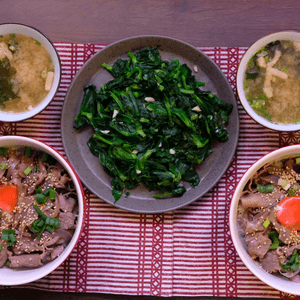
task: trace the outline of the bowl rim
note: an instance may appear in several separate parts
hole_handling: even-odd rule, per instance
[[[253,120],[263,126],[275,131],[296,131],[300,130],[300,123],[296,124],[288,124],[286,125],[273,123],[264,118],[260,116],[252,109],[247,100],[243,88],[244,75],[246,69],[247,63],[252,56],[263,46],[267,44],[272,41],[283,39],[278,37],[283,36],[287,37],[291,40],[300,40],[300,32],[295,30],[286,30],[272,33],[264,36],[253,42],[243,55],[239,63],[237,72],[236,77],[236,83],[238,99],[246,112]]]
[[[0,119],[0,121],[5,122],[18,122],[26,120],[35,116],[45,110],[50,104],[52,102],[58,91],[61,83],[62,71],[62,65],[60,57],[58,52],[54,44],[48,37],[48,36],[43,33],[38,29],[32,26],[21,23],[15,22],[11,22],[13,23],[0,23],[0,29],[2,25],[10,26],[8,25],[15,25],[30,29],[31,30],[35,31],[40,35],[45,38],[53,50],[58,62],[58,80],[56,88],[53,91],[53,97],[50,98],[40,109],[35,112],[31,114],[29,114],[30,110],[29,112],[23,112],[14,114],[9,114],[9,117],[10,116],[14,115],[15,117],[8,120],[3,117],[6,114],[1,114]],[[45,99],[44,99],[37,107],[41,105],[44,101]],[[51,89],[48,94],[47,94],[45,98],[48,96],[51,91]],[[25,113],[28,115],[24,116]]]
[[[0,142],[5,141],[12,142],[16,140],[20,143],[25,146],[28,142],[41,147],[42,151],[46,150],[58,158],[60,163],[64,163],[63,167],[65,168],[72,180],[77,180],[74,182],[78,195],[78,209],[79,207],[78,219],[75,230],[70,241],[67,246],[62,253],[62,254],[52,261],[52,265],[44,270],[42,268],[48,264],[46,264],[36,268],[24,270],[32,270],[29,276],[25,276],[21,279],[19,278],[15,281],[9,282],[1,281],[0,277],[0,286],[13,286],[20,285],[32,282],[40,279],[46,276],[55,270],[66,261],[73,251],[78,244],[83,230],[84,224],[86,217],[86,206],[84,189],[80,179],[76,171],[68,160],[57,150],[48,144],[33,138],[15,135],[8,135],[0,137]],[[10,272],[22,272],[22,270],[17,270],[11,269]],[[32,146],[33,148],[36,146]]]
[[[236,187],[233,195],[231,201],[229,213],[229,222],[231,238],[233,242],[236,252],[246,267],[258,278],[263,282],[277,290],[296,295],[300,295],[299,283],[293,282],[283,277],[278,277],[269,273],[264,270],[251,258],[242,241],[239,233],[237,221],[237,212],[240,196],[245,186],[254,173],[269,162],[297,156],[296,151],[300,157],[300,144],[295,145],[291,145],[273,150],[261,157],[247,169],[240,179]]]

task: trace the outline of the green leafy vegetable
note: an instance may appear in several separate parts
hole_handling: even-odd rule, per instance
[[[228,121],[233,106],[222,101],[210,91],[202,91],[199,87],[205,84],[196,80],[189,68],[175,59],[170,62],[162,60],[157,48],[147,48],[134,53],[128,52],[129,59],[119,59],[111,66],[104,63],[103,65],[115,78],[102,86],[99,92],[93,84],[84,88],[84,95],[80,110],[75,119],[75,129],[80,131],[87,125],[91,125],[95,132],[88,142],[89,149],[99,160],[105,170],[112,178],[112,192],[116,201],[120,198],[124,189],[133,189],[143,182],[150,191],[161,191],[153,197],[182,196],[185,191],[184,186],[179,185],[182,180],[189,182],[192,187],[196,187],[200,181],[198,174],[194,170],[193,165],[201,162],[212,152],[211,147],[213,141],[224,142],[228,141],[228,134],[224,126]]]
[[[17,240],[15,236],[15,230],[9,229],[3,229],[2,231],[1,240],[3,240],[7,241],[7,245],[9,246],[13,246]]]
[[[280,263],[280,265],[284,271],[291,272],[295,272],[299,267],[299,261],[298,250],[296,249],[294,249],[293,253],[289,261],[284,265]]]

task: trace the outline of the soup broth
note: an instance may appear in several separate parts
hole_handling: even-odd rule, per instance
[[[9,60],[11,68],[13,74],[10,78],[11,88],[16,97],[12,97],[8,100],[1,101],[0,109],[5,112],[10,113],[15,113],[24,112],[33,108],[43,101],[49,92],[50,89],[45,88],[47,79],[51,86],[54,74],[54,67],[50,55],[44,46],[39,42],[33,38],[22,34],[9,34],[0,37],[0,45],[5,51],[9,50],[6,56]],[[8,50],[4,49],[6,44]],[[2,61],[4,56],[2,52]],[[53,77],[48,79],[47,76]]]
[[[248,101],[250,105],[258,114],[274,123],[282,123],[286,124],[297,123],[300,121],[300,42],[296,41],[281,40],[269,44],[258,51],[249,61],[244,80],[244,90]]]

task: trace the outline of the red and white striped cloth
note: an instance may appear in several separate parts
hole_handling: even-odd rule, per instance
[[[84,224],[84,230],[77,247],[66,262],[49,275],[38,281],[22,286],[53,291],[90,292],[142,295],[171,296],[198,296],[292,298],[264,284],[248,270],[237,255],[230,237],[229,224],[229,206],[236,184],[248,167],[264,154],[281,146],[300,142],[299,133],[276,133],[257,124],[248,116],[239,103],[240,123],[240,135],[236,154],[229,168],[216,186],[198,201],[178,210],[161,214],[137,214],[121,210],[106,203],[86,190],[87,200],[87,219]],[[55,43],[62,62],[62,81],[55,99],[45,111],[33,118],[19,123],[0,123],[0,135],[13,134],[28,136],[46,142],[64,154],[60,130],[61,109],[68,88],[74,76],[87,60],[105,46],[92,44]],[[247,48],[233,47],[229,48],[212,47],[210,48],[199,48],[219,65],[235,91],[235,77],[239,61]]]

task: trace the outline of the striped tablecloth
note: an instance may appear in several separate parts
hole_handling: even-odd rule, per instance
[[[84,230],[77,247],[66,262],[45,278],[23,286],[53,291],[90,292],[142,295],[173,296],[199,296],[292,298],[264,284],[248,270],[237,255],[230,236],[229,225],[229,206],[236,184],[248,167],[264,154],[281,146],[299,142],[299,133],[279,134],[262,127],[251,120],[239,104],[240,120],[240,135],[237,150],[230,167],[216,186],[202,198],[186,207],[174,211],[161,214],[137,214],[124,211],[109,205],[86,190],[87,212],[88,217],[84,224]],[[85,61],[105,46],[92,44],[55,43],[62,62],[62,81],[55,99],[45,111],[33,118],[23,122],[10,124],[0,122],[0,135],[15,134],[36,138],[49,144],[64,154],[60,130],[61,110],[66,92],[71,81]],[[238,63],[246,49],[237,47],[227,48],[211,47],[213,48],[199,48],[216,62],[224,73],[235,91],[235,79]]]

